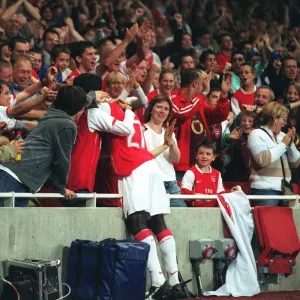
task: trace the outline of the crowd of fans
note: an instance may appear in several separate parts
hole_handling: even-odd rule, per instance
[[[32,166],[19,164],[18,170],[10,165],[24,149],[24,141],[15,139],[20,131],[36,162],[37,175],[50,156],[48,180],[41,185],[53,187],[68,198],[61,203],[66,206],[85,206],[85,201],[75,197],[75,192],[118,193],[117,178],[123,161],[127,160],[126,153],[119,153],[120,163],[111,159],[110,141],[112,133],[120,136],[127,135],[130,113],[125,113],[124,120],[119,119],[113,107],[105,105],[112,100],[123,110],[133,110],[144,125],[142,134],[149,152],[156,157],[167,192],[173,194],[213,194],[225,192],[223,181],[238,184],[251,182],[251,194],[282,195],[284,183],[299,183],[298,173],[300,138],[300,25],[300,5],[298,0],[269,1],[205,0],[146,0],[142,1],[106,0],[56,0],[51,1],[23,0],[16,1],[0,0],[0,119],[1,123],[0,178],[5,172],[27,187],[24,191],[35,192],[41,189],[38,181],[33,189],[28,169]],[[76,115],[77,135],[73,149],[69,149],[63,142],[71,137],[67,134],[51,145],[52,155],[43,153],[36,141],[46,133],[34,136],[39,119],[44,121],[53,107],[66,112],[68,116]],[[70,111],[58,104],[56,98],[62,99],[70,86],[81,87],[78,91],[68,90],[69,95],[85,95],[92,91],[103,91],[93,96],[96,101],[82,111],[80,105]],[[216,206],[216,202],[174,200],[170,206]],[[102,199],[100,205],[119,206],[121,202]],[[277,205],[279,201],[269,200],[264,205]],[[26,206],[29,200],[23,199],[17,205]],[[137,147],[134,135],[130,140],[132,147]],[[63,179],[65,172],[70,167],[68,178]],[[0,192],[9,191],[1,185]],[[58,159],[64,152],[65,160]],[[56,148],[62,145],[59,153]]]

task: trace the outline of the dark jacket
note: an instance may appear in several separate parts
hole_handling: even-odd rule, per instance
[[[70,167],[70,159],[72,148],[75,142],[77,130],[72,118],[67,113],[50,107],[48,111],[40,120],[37,127],[29,134],[25,141],[25,146],[20,163],[10,162],[2,165],[8,168],[17,175],[20,180],[28,187],[31,192],[36,192],[46,181],[50,176],[52,185],[58,192],[64,194],[68,175]]]

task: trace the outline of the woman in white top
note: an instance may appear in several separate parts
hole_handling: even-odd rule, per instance
[[[165,128],[170,126],[167,123],[171,116],[172,108],[172,104],[168,96],[160,94],[153,98],[146,110],[145,115],[145,123],[146,129],[144,134],[148,150],[155,156],[161,171],[167,193],[172,194],[180,194],[180,188],[177,183],[173,163],[177,163],[180,159],[180,153],[174,133],[170,135],[164,133],[169,130]],[[170,206],[173,207],[186,207],[184,200],[175,199],[171,199]],[[174,122],[170,125],[174,128]]]
[[[288,109],[276,102],[272,102],[264,106],[259,116],[259,122],[261,127],[252,131],[248,138],[248,144],[251,155],[251,174],[250,178],[251,182],[251,194],[256,195],[282,195],[282,185],[284,177],[288,183],[291,179],[291,174],[290,167],[298,167],[300,162],[300,154],[297,150],[294,144],[295,133],[295,127],[291,128],[286,135],[281,131],[283,127],[287,125]],[[278,205],[279,200],[264,200],[260,201],[252,201],[252,205],[269,206]]]

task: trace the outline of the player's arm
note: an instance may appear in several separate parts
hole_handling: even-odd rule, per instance
[[[96,131],[109,132],[121,136],[127,136],[133,134],[134,130],[133,123],[135,115],[130,109],[125,109],[125,116],[123,121],[120,121],[113,117],[109,114],[100,108],[93,108],[88,110],[88,126],[90,131]]]

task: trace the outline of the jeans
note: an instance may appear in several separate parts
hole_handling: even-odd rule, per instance
[[[62,206],[67,207],[86,207],[86,199],[76,198],[76,197],[71,200],[63,200],[61,199]],[[75,191],[76,194],[83,193],[91,193],[87,190],[89,189],[81,189],[83,190],[79,190]]]
[[[251,194],[254,195],[282,195],[282,192],[280,191],[265,189],[259,189],[251,188]],[[279,200],[267,199],[269,200],[252,200],[252,206],[276,206],[279,204]]]
[[[181,182],[184,176],[185,172],[186,171],[176,171],[176,180]]]
[[[2,170],[0,170],[0,192],[2,193],[9,192],[24,193],[28,193],[30,189],[18,181],[16,179],[6,172]],[[27,207],[29,200],[29,198],[15,198],[15,207]],[[4,207],[4,199],[0,197],[0,207]]]
[[[164,183],[166,191],[169,194],[181,194],[181,192],[180,188],[177,183],[177,181],[165,181]],[[184,200],[180,199],[171,199],[170,203],[170,207],[186,207],[186,204]]]

